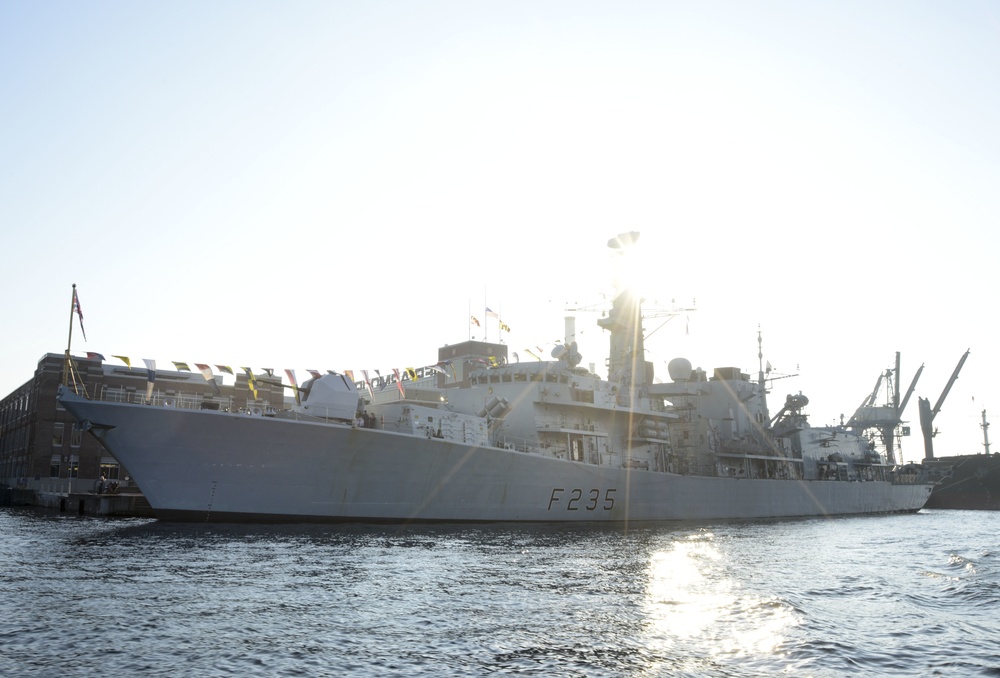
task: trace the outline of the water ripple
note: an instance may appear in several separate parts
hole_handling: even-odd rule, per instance
[[[23,676],[88,676],[98,671],[123,675],[302,676],[366,675],[679,676],[1000,675],[1000,630],[995,612],[1000,601],[1000,579],[996,567],[1000,514],[936,511],[907,516],[669,526],[643,525],[628,528],[500,525],[471,527],[253,526],[181,525],[142,520],[105,521],[4,508],[0,513],[0,562],[5,564],[0,586],[0,674]]]

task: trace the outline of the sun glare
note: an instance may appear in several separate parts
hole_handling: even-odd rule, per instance
[[[656,282],[659,277],[656,272],[651,249],[638,244],[641,235],[637,232],[622,233],[611,239],[608,244],[611,256],[611,271],[616,294],[627,290],[638,296],[644,297],[654,292],[657,286]]]
[[[774,653],[784,641],[784,632],[795,623],[792,611],[788,605],[766,599],[741,589],[735,580],[727,575],[724,556],[713,542],[711,535],[694,535],[687,540],[674,542],[670,548],[654,554],[649,565],[649,580],[646,607],[651,633],[659,636],[658,641],[669,648],[681,641],[695,640],[710,653],[748,655],[759,655]]]

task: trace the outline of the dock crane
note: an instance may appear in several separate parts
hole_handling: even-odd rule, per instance
[[[940,410],[946,397],[951,389],[972,349],[965,352],[957,365],[933,409],[930,408],[929,400],[918,396],[918,407],[922,432],[924,440],[925,454],[925,461],[934,459],[933,438],[937,432],[933,427],[933,421]]]
[[[891,464],[896,463],[895,454],[895,441],[896,429],[902,422],[901,417],[924,368],[922,364],[916,372],[904,397],[900,400],[900,383],[901,363],[900,352],[895,354],[895,369],[888,369],[880,374],[872,394],[867,396],[858,409],[848,422],[847,427],[857,430],[874,429],[878,431],[885,449],[887,462]],[[884,380],[891,395],[891,402],[881,406],[876,404]]]

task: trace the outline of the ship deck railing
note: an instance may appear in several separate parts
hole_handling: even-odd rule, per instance
[[[238,413],[265,413],[272,411],[270,401],[249,401],[242,403],[231,397],[218,396],[214,397],[197,394],[177,393],[170,391],[154,390],[147,399],[145,390],[116,387],[103,387],[94,399],[109,402],[137,404],[195,410],[211,410]]]
[[[537,441],[512,436],[502,435],[497,438],[496,443],[496,447],[500,448],[524,453],[537,454],[541,453]]]
[[[794,457],[778,455],[737,451],[720,451],[716,453],[716,457],[721,459],[736,460],[746,460],[750,459],[768,461],[777,461],[802,464],[804,459]]]

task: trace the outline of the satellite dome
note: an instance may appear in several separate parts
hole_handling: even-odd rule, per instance
[[[675,382],[689,380],[692,372],[692,366],[689,360],[682,358],[675,358],[668,363],[668,373],[671,379]]]

